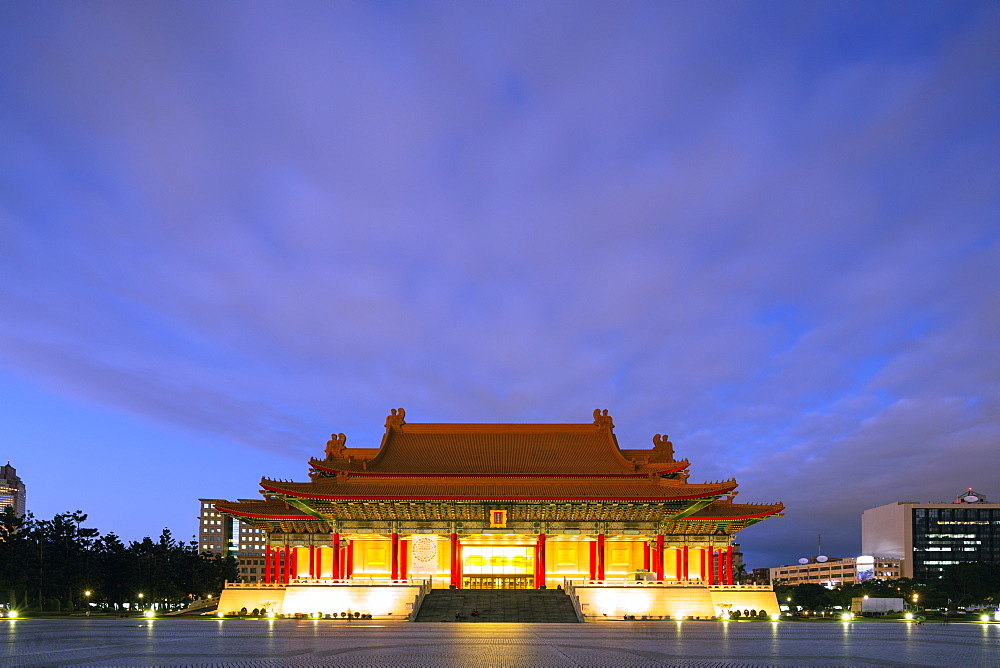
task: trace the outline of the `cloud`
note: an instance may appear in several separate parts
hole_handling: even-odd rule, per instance
[[[0,83],[9,102],[0,111],[0,194],[0,360],[7,371],[88,401],[274,452],[305,454],[329,431],[345,431],[354,445],[375,444],[387,407],[404,405],[416,421],[586,421],[594,406],[611,407],[623,446],[644,446],[654,432],[669,432],[698,479],[740,477],[746,500],[785,500],[789,517],[752,529],[772,555],[806,548],[790,542],[822,529],[842,552],[856,551],[860,511],[898,496],[947,497],[985,464],[996,433],[997,249],[997,11],[987,6],[846,9],[784,5],[763,12],[705,8],[544,4],[516,8],[362,5],[232,8],[97,4],[3,9]]]

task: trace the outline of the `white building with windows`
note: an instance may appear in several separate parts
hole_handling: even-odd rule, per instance
[[[869,579],[893,579],[901,577],[902,568],[900,559],[884,557],[861,556],[852,558],[820,557],[812,557],[804,563],[769,568],[771,583],[791,584],[814,583],[823,585],[829,588],[844,584],[854,584]]]
[[[198,540],[200,552],[236,557],[240,580],[246,582],[260,582],[264,581],[265,565],[265,548],[267,536],[265,531],[240,522],[233,518],[221,514],[215,510],[214,503],[225,501],[221,499],[199,499],[199,523]]]

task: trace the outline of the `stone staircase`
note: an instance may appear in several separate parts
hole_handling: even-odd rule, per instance
[[[414,622],[542,622],[575,623],[579,621],[570,598],[565,591],[558,589],[537,590],[530,589],[433,589],[425,596]],[[472,612],[477,610],[479,614],[473,617]]]

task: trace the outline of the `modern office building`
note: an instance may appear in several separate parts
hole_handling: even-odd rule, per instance
[[[911,501],[897,502],[866,510],[862,517],[862,551],[868,554],[877,554],[901,559],[903,576],[920,580],[932,579],[939,576],[945,566],[969,562],[1000,563],[1000,503],[990,503],[983,495],[969,488],[949,503],[922,503]]]
[[[13,508],[15,513],[18,517],[23,517],[26,511],[26,488],[22,480],[17,476],[15,468],[10,465],[9,459],[7,464],[0,468],[0,510],[9,506]]]
[[[224,503],[224,499],[199,499],[200,512],[198,538],[200,552],[236,557],[240,580],[244,582],[264,581],[266,532],[260,529],[220,513],[214,507],[214,503]],[[240,502],[252,501],[241,498]]]
[[[901,560],[897,558],[862,556],[851,558],[823,557],[804,559],[805,563],[769,568],[770,583],[794,584],[811,583],[820,584],[830,588],[844,584],[855,584],[871,578],[886,579],[895,579],[901,577]]]
[[[592,592],[595,611],[661,610],[655,614],[715,615],[719,606],[775,610],[771,588],[736,584],[739,554],[734,539],[738,531],[782,512],[782,504],[736,504],[736,480],[688,483],[688,460],[675,460],[672,442],[657,433],[652,448],[620,449],[608,411],[594,411],[594,422],[577,424],[407,424],[403,409],[392,409],[378,448],[347,448],[344,434],[333,435],[322,458],[311,459],[308,482],[261,479],[262,499],[231,501],[202,499],[203,546],[233,544],[239,522],[263,537],[265,569],[261,596],[276,597],[275,585],[288,591],[283,605],[319,605],[345,586],[405,587],[425,580],[434,588],[538,589],[576,581],[578,593],[585,588],[626,587],[627,583],[649,583],[639,603],[628,603],[612,590]],[[241,606],[258,607],[244,588]],[[235,601],[235,590],[223,597]]]

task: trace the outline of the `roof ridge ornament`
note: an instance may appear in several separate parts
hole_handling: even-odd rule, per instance
[[[653,437],[654,451],[654,459],[660,461],[674,461],[674,451],[673,444],[669,439],[668,435],[655,434]]]
[[[385,427],[389,428],[393,427],[398,428],[405,424],[405,410],[402,408],[395,409],[391,409],[391,414],[387,417]]]
[[[331,434],[331,439],[327,441],[325,450],[326,460],[337,459],[343,459],[345,449],[346,437],[344,433],[340,433],[338,434]]]
[[[599,409],[594,409],[593,415],[594,417],[594,425],[600,428],[610,429],[614,428],[613,420],[609,414],[608,408],[603,410]]]

